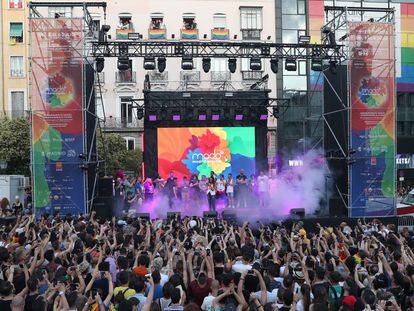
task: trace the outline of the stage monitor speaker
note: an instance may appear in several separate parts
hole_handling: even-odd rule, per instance
[[[112,197],[113,195],[113,179],[109,177],[107,177],[99,179],[98,186],[98,196],[101,197]]]
[[[110,220],[112,217],[113,204],[113,200],[112,197],[96,197],[93,202],[92,209],[92,211],[95,211],[98,218]]]
[[[213,219],[217,218],[217,212],[215,211],[204,211],[203,214],[203,218],[205,219],[209,219],[209,218]]]
[[[148,221],[150,221],[150,214],[148,213],[136,213],[135,216],[137,218],[144,219]]]
[[[222,215],[222,219],[227,221],[229,222],[233,222],[237,220],[236,213],[234,210],[223,210]]]
[[[296,209],[291,209],[290,211],[290,215],[292,218],[293,219],[304,219],[305,215],[305,209],[303,208],[294,208]]]
[[[170,220],[172,219],[181,220],[181,213],[179,212],[167,212],[167,219]]]

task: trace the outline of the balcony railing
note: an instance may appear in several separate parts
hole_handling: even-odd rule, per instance
[[[221,83],[232,80],[231,79],[231,73],[228,71],[212,71],[211,74],[211,81]]]
[[[152,84],[160,84],[164,85],[168,84],[168,72],[166,71],[162,72],[162,73],[155,70],[149,72],[150,82]]]
[[[185,84],[198,84],[201,82],[200,75],[200,71],[181,71],[180,74],[180,81]]]
[[[135,84],[136,82],[136,72],[134,71],[128,70],[126,71],[120,71],[116,72],[116,83],[119,84]]]
[[[243,29],[241,30],[242,34],[242,39],[245,40],[260,40],[261,38],[261,29]]]
[[[242,71],[242,78],[245,82],[245,80],[250,81],[256,81],[261,79],[263,75],[263,72],[261,71]]]
[[[197,40],[199,36],[198,31],[198,29],[181,29],[181,39],[186,40]]]
[[[230,29],[218,29],[216,28],[211,30],[211,39],[214,40],[229,40],[230,35],[229,30]]]
[[[163,29],[148,29],[148,39],[151,40],[166,40],[167,38],[167,31],[164,27]]]
[[[133,33],[136,31],[132,28],[130,29],[117,29],[116,32],[116,39],[119,40],[126,40],[128,39],[128,35],[129,33]]]
[[[126,129],[143,127],[143,120],[139,120],[135,117],[131,116],[129,117],[108,117],[106,118],[105,129]]]

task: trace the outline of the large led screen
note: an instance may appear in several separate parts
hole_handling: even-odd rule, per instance
[[[157,135],[158,159],[158,173],[163,177],[168,176],[169,172],[173,171],[176,177],[180,179],[184,176],[190,177],[193,174],[209,176],[212,170],[218,175],[223,173],[226,177],[231,172],[235,177],[242,168],[247,176],[255,173],[255,127],[183,127],[181,128],[157,128]]]

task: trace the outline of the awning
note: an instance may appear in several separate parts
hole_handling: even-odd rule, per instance
[[[23,35],[23,24],[21,23],[11,23],[10,26],[10,37],[22,37]]]

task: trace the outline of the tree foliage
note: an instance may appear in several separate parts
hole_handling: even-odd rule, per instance
[[[125,140],[118,134],[115,133],[105,134],[103,138],[101,135],[97,135],[97,147],[99,159],[106,161],[106,169],[107,175],[113,175],[119,169],[126,171],[134,172],[134,174],[139,174],[142,161],[142,151],[139,149],[131,150],[127,150]],[[104,169],[105,164],[102,164],[100,171],[102,175],[104,173]]]
[[[7,161],[7,169],[1,172],[5,174],[13,174],[30,176],[30,124],[28,118],[16,118],[12,119],[4,118],[0,120],[0,161]]]

